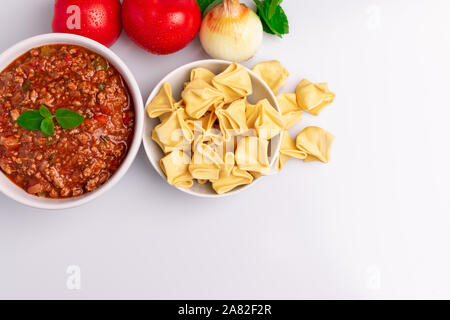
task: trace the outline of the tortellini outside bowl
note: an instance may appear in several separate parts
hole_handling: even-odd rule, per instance
[[[218,74],[226,69],[232,62],[221,60],[210,59],[197,61],[181,66],[164,77],[153,90],[147,100],[146,105],[150,103],[160,91],[164,83],[167,82],[171,85],[173,96],[177,101],[181,99],[181,93],[186,82],[190,81],[191,70],[198,67],[206,68],[216,74]],[[165,155],[158,144],[152,140],[152,131],[161,121],[157,118],[145,117],[143,142],[145,150],[151,164],[158,173],[165,181],[166,177],[160,166],[160,161]],[[253,94],[246,98],[250,103],[255,104],[260,100],[266,98],[280,113],[280,108],[272,91],[264,81],[256,74],[247,68],[249,74],[252,82],[253,90]],[[238,187],[228,193],[218,194],[214,191],[210,184],[201,184],[197,182],[190,188],[175,187],[181,191],[195,196],[204,197],[220,197],[227,196],[238,193],[251,186],[264,177],[263,175],[249,184]],[[281,143],[281,133],[269,140],[271,145],[268,156],[271,169],[275,166]]]

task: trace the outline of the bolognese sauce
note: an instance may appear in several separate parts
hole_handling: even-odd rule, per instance
[[[126,85],[120,73],[103,57],[83,47],[73,45],[55,44],[32,49],[18,58],[0,73],[0,169],[12,181],[27,192],[41,197],[60,198],[76,197],[95,190],[107,181],[118,169],[126,155],[133,136],[135,120],[134,106]],[[21,114],[26,111],[39,109],[42,104],[54,114],[59,107],[77,112],[85,118],[81,125],[73,129],[64,129],[56,123],[54,133],[47,137],[40,131],[30,131],[19,126],[16,121]]]

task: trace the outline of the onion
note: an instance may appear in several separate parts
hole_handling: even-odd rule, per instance
[[[228,60],[236,62],[247,60],[253,56],[261,45],[263,34],[262,24],[258,16],[244,4],[240,4],[238,0],[225,0],[220,4],[211,10],[203,19],[200,31],[200,40],[205,51],[213,58]]]

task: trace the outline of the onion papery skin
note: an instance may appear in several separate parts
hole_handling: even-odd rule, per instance
[[[237,62],[245,61],[252,58],[261,45],[263,37],[263,30],[261,22],[257,14],[244,5],[234,1],[227,6],[224,4],[220,4],[209,12],[202,21],[200,32],[200,40],[203,47],[207,54],[214,58],[219,59]]]

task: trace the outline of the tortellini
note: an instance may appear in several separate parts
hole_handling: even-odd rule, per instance
[[[295,142],[294,142],[290,136],[289,132],[287,130],[283,132],[282,137],[282,141],[277,162],[277,169],[280,171],[287,160],[291,158],[295,158],[303,160],[307,158],[307,153],[304,151],[297,149]]]
[[[218,194],[222,194],[230,191],[237,187],[242,185],[249,184],[253,181],[253,177],[247,171],[241,170],[235,166],[235,158],[233,152],[226,152],[224,155],[224,160],[220,170],[219,179],[215,180],[211,180],[212,187]]]
[[[289,76],[289,72],[283,67],[279,61],[274,60],[272,61],[262,62],[257,64],[252,70],[263,79],[275,94],[285,85]]]
[[[221,73],[217,75],[212,79],[212,83],[218,90],[224,94],[224,103],[230,103],[235,100],[251,95],[253,92],[251,80],[249,75],[246,69],[242,65],[235,63],[233,63]]]
[[[296,91],[297,105],[302,109],[307,112],[317,116],[323,109],[334,101],[335,94],[328,89],[328,83],[322,83],[314,84],[304,78],[298,85]]]
[[[150,118],[155,118],[160,116],[171,112],[176,110],[174,97],[173,99],[172,95],[172,91],[169,83],[164,83],[159,93],[146,108],[147,113]]]
[[[285,130],[290,128],[297,123],[302,119],[302,109],[298,106],[295,93],[283,93],[276,96],[277,100],[280,107]]]
[[[191,117],[195,119],[201,118],[206,112],[210,110],[214,110],[215,106],[224,100],[224,96],[222,92],[217,89],[209,84],[205,81],[201,79],[195,79],[194,81],[190,82],[182,92],[182,97],[185,103],[186,107],[186,113]]]
[[[271,105],[267,99],[263,99],[258,102],[255,106],[251,105],[247,105],[247,125],[250,127],[255,129],[259,137],[269,140],[280,133],[284,126],[280,113],[276,111],[274,107]]]
[[[242,65],[233,63],[217,76],[206,68],[196,68],[191,71],[189,81],[185,82],[183,91],[181,92],[182,100],[177,102],[173,98],[169,83],[164,84],[157,96],[148,106],[148,114],[154,118],[158,117],[162,122],[153,129],[152,138],[167,155],[159,162],[170,184],[180,187],[191,187],[194,180],[201,184],[210,182],[213,190],[220,194],[226,193],[242,185],[249,184],[257,177],[268,174],[270,169],[268,154],[269,140],[281,132],[283,126],[281,116],[267,100],[258,101],[255,105],[256,113],[249,115],[250,110],[247,98],[253,91],[250,75]],[[173,158],[182,154],[183,164],[176,162]],[[248,152],[248,158],[243,154]]]
[[[248,130],[246,116],[246,101],[243,99],[233,101],[230,105],[225,106],[221,106],[216,109],[215,113],[219,121],[219,125],[220,129],[223,134],[225,139],[228,140],[231,138],[232,134],[237,135],[245,133]]]
[[[280,93],[276,97],[281,113],[266,99],[248,102],[247,97],[252,96],[253,90],[250,75],[242,65],[233,62],[224,71],[217,75],[205,68],[196,68],[192,70],[181,94],[183,100],[175,101],[169,83],[164,83],[159,93],[147,107],[147,114],[152,118],[159,118],[161,122],[152,132],[152,138],[161,148],[166,155],[160,160],[161,168],[167,178],[168,183],[177,187],[190,188],[196,180],[198,184],[210,183],[213,190],[218,194],[224,194],[238,187],[252,183],[256,179],[269,174],[271,169],[270,153],[272,157],[273,138],[281,134],[282,138],[276,166],[280,171],[288,159],[293,158],[309,161],[317,160],[327,163],[330,159],[331,146],[335,136],[319,127],[307,127],[298,134],[295,142],[287,131],[301,120],[303,111],[318,115],[322,109],[333,101],[334,95],[325,83],[314,84],[306,80],[301,81],[295,93]],[[275,94],[286,84],[289,73],[277,60],[259,63],[252,70],[261,77]]]
[[[330,159],[331,147],[335,137],[327,131],[319,127],[311,126],[304,129],[297,135],[296,142],[296,146],[299,150],[304,151],[307,155],[306,161],[313,161],[318,160],[325,163],[328,163]]]
[[[189,119],[186,121],[190,127],[193,131],[198,130],[196,131],[206,132],[212,128],[217,119],[215,112],[207,112],[204,116],[199,119]]]
[[[246,171],[242,170],[237,167],[234,167],[229,175],[218,180],[212,181],[212,186],[215,191],[219,194],[223,194],[228,192],[239,186],[244,185],[250,184],[253,180],[253,176]]]
[[[194,138],[194,134],[193,131],[186,121],[187,116],[183,108],[180,108],[175,111],[167,118],[153,129],[152,136],[153,140],[158,143],[165,153],[172,152],[170,151],[184,149],[191,144]]]
[[[191,163],[189,165],[189,171],[193,178],[203,180],[215,180],[219,179],[219,175],[223,161],[215,148],[203,143],[201,143],[195,148],[192,159]]]
[[[250,128],[254,128],[254,126],[256,119],[258,116],[258,110],[257,106],[246,101],[246,119],[247,127]]]
[[[257,172],[266,175],[270,172],[270,168],[268,156],[268,140],[262,138],[251,136],[249,136],[239,139],[237,146],[235,158],[239,169],[249,171]]]
[[[160,160],[160,165],[167,178],[168,183],[175,186],[185,188],[190,188],[193,184],[193,178],[188,169],[190,161],[189,157],[182,151],[178,150],[173,151]]]
[[[201,79],[208,83],[209,84],[211,84],[212,79],[215,77],[215,74],[209,70],[208,69],[199,67],[200,68],[195,68],[191,70],[190,80],[191,82],[197,79]]]

